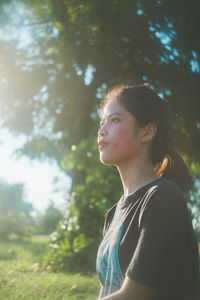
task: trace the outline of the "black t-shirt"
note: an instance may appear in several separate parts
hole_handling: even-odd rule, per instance
[[[108,295],[120,289],[126,275],[132,279],[143,284],[156,289],[156,293],[155,300],[189,300],[198,299],[195,295],[198,283],[198,245],[192,225],[190,216],[184,196],[180,189],[172,182],[164,178],[160,178],[142,187],[132,194],[127,197],[122,197],[107,213],[104,226],[103,235],[103,239],[98,250],[96,265],[99,278],[105,290],[104,296]]]

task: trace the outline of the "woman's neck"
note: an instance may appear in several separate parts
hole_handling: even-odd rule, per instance
[[[125,164],[126,163],[119,165],[121,166],[117,166],[121,179],[124,191],[124,196],[126,196],[133,193],[143,186],[159,178],[156,174],[153,167],[152,163],[148,160],[141,159],[143,160],[138,160],[134,162],[133,161]]]

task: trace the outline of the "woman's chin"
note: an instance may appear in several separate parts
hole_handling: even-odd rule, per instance
[[[102,164],[109,165],[114,165],[115,163],[115,159],[114,161],[113,157],[109,157],[102,154],[100,154],[100,161]]]
[[[113,163],[110,163],[110,160],[108,160],[100,158],[100,162],[105,165],[109,165]]]

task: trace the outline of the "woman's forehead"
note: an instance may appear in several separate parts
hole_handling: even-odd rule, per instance
[[[114,100],[111,100],[107,103],[105,105],[102,109],[100,114],[100,118],[103,119],[108,117],[109,115],[114,114],[124,114],[122,113],[126,110],[125,109],[116,99],[112,99]]]

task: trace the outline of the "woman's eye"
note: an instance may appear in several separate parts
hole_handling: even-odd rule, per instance
[[[112,124],[118,123],[119,121],[119,119],[117,118],[112,118],[111,121]]]

